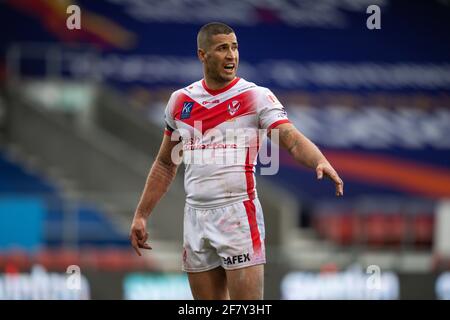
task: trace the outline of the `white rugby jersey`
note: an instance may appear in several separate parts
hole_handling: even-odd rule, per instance
[[[219,90],[212,90],[207,87],[205,81],[201,80],[172,93],[165,110],[165,119],[167,126],[165,134],[172,136],[172,140],[182,139],[179,147],[183,149],[183,161],[185,165],[185,183],[186,201],[189,206],[196,208],[211,208],[223,206],[236,202],[255,199],[257,195],[255,186],[254,167],[261,138],[258,134],[258,129],[265,129],[269,130],[280,124],[289,122],[287,115],[282,105],[270,90],[240,78],[236,78],[228,86]]]

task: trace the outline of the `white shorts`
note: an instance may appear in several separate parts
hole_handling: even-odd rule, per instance
[[[184,216],[184,244],[182,269],[187,272],[198,272],[210,270],[220,266],[229,270],[265,263],[265,233],[263,213],[259,200],[255,199],[236,203],[223,207],[211,209],[196,209],[186,205]]]

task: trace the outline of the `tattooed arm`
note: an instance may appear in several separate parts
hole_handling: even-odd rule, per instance
[[[178,143],[178,141],[171,141],[170,137],[165,134],[158,154],[150,170],[138,205],[135,212],[130,232],[130,240],[133,247],[138,255],[141,255],[139,248],[148,249],[152,249],[146,242],[148,238],[148,233],[146,227],[147,219],[156,205],[168,190],[169,186],[175,178],[178,166],[172,159],[172,150]]]
[[[336,184],[336,196],[343,196],[343,181],[316,145],[306,137],[290,123],[283,123],[270,131],[279,130],[279,144],[289,152],[297,162],[305,166],[316,170],[317,178],[321,180],[324,175],[329,178]],[[271,132],[269,132],[269,136],[271,136]]]

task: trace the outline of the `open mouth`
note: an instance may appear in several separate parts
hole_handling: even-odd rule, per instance
[[[230,64],[226,64],[224,67],[224,69],[228,72],[232,72],[235,68],[235,64],[233,63],[228,63]]]

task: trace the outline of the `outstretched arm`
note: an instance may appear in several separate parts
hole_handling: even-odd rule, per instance
[[[290,123],[283,123],[271,130],[278,129],[279,131],[279,135],[280,145],[287,150],[292,155],[295,160],[305,166],[316,170],[317,178],[322,180],[323,176],[328,177],[335,183],[337,196],[343,196],[343,181],[316,145],[306,137]],[[269,131],[269,136],[271,135]]]
[[[178,141],[171,141],[170,137],[165,134],[158,154],[150,170],[139,202],[135,212],[130,232],[130,237],[131,243],[136,252],[140,256],[141,254],[139,248],[150,249],[152,248],[146,242],[148,238],[148,233],[146,230],[146,225],[147,219],[156,205],[168,190],[169,187],[176,175],[178,165],[174,163],[171,157],[172,150],[178,143]]]

